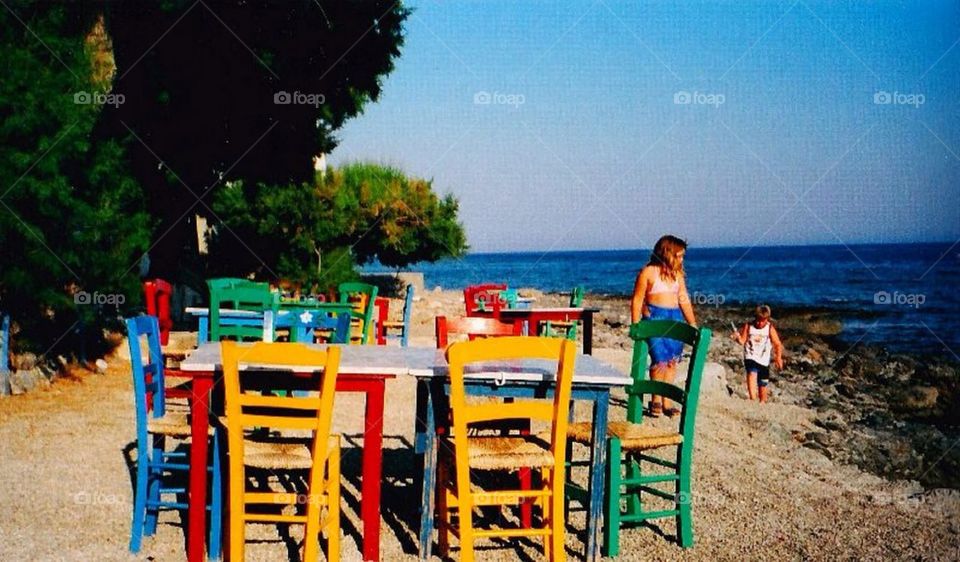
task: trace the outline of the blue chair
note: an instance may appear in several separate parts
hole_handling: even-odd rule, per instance
[[[0,372],[5,372],[9,371],[9,345],[10,323],[10,319],[9,315],[3,315],[0,319]]]
[[[402,322],[390,321],[383,322],[384,337],[388,339],[399,339],[402,347],[407,347],[409,338],[410,329],[410,325],[414,295],[414,289],[413,285],[407,285],[402,318]],[[399,330],[399,334],[391,334],[390,330]]]
[[[332,333],[327,343],[340,344],[345,344],[349,342],[351,315],[347,313],[341,313],[335,316],[331,316],[323,312],[307,309],[303,310],[297,309],[289,309],[289,314],[294,318],[290,333],[290,342],[314,343],[314,330],[330,330]]]
[[[159,339],[159,326],[157,318],[152,316],[140,316],[126,320],[134,385],[137,440],[136,478],[129,550],[134,553],[139,552],[143,535],[152,536],[156,530],[160,509],[187,510],[188,504],[184,502],[162,500],[162,495],[187,494],[184,487],[164,487],[164,480],[174,473],[189,474],[188,451],[166,451],[166,438],[187,439],[192,434],[186,413],[167,412],[165,398],[165,371]],[[219,437],[211,429],[212,443],[212,459],[207,469],[212,473],[210,515],[208,555],[210,559],[220,559],[222,502]],[[145,335],[148,348],[148,361],[144,361],[141,351],[141,339]]]

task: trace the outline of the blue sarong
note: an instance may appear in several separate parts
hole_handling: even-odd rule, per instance
[[[670,338],[657,337],[648,339],[649,349],[653,365],[675,361],[681,359],[683,348],[683,342]],[[646,320],[674,320],[678,322],[685,322],[680,308],[670,308],[660,307],[648,304],[649,315],[643,318]]]

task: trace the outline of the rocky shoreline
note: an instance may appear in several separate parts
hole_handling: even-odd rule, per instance
[[[877,346],[845,342],[839,336],[843,327],[837,312],[827,309],[778,307],[773,305],[775,321],[785,346],[785,369],[771,374],[772,400],[816,410],[815,429],[796,427],[789,437],[837,462],[852,464],[886,478],[915,480],[926,488],[960,488],[960,447],[956,447],[960,436],[960,364],[942,358],[890,353]],[[747,399],[740,347],[729,337],[731,321],[737,325],[752,318],[752,309],[741,306],[701,306],[696,309],[699,322],[715,331],[709,358],[726,367],[729,394]],[[623,297],[587,296],[586,304],[600,308],[593,342],[596,347],[625,348],[630,344],[623,334],[629,320],[629,300]],[[545,302],[564,297],[542,296]]]

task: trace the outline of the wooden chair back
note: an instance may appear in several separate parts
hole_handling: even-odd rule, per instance
[[[444,316],[438,316],[435,320],[435,332],[437,349],[443,349],[447,347],[451,336],[464,336],[471,341],[479,337],[518,336],[522,334],[522,326],[516,323],[505,323],[495,319],[479,317],[460,317],[448,318]]]

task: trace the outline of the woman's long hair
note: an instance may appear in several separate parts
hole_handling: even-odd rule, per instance
[[[658,266],[661,278],[667,280],[675,280],[685,275],[683,265],[678,256],[680,252],[685,251],[687,247],[687,243],[681,239],[672,235],[664,235],[658,240],[650,257],[648,265]]]

